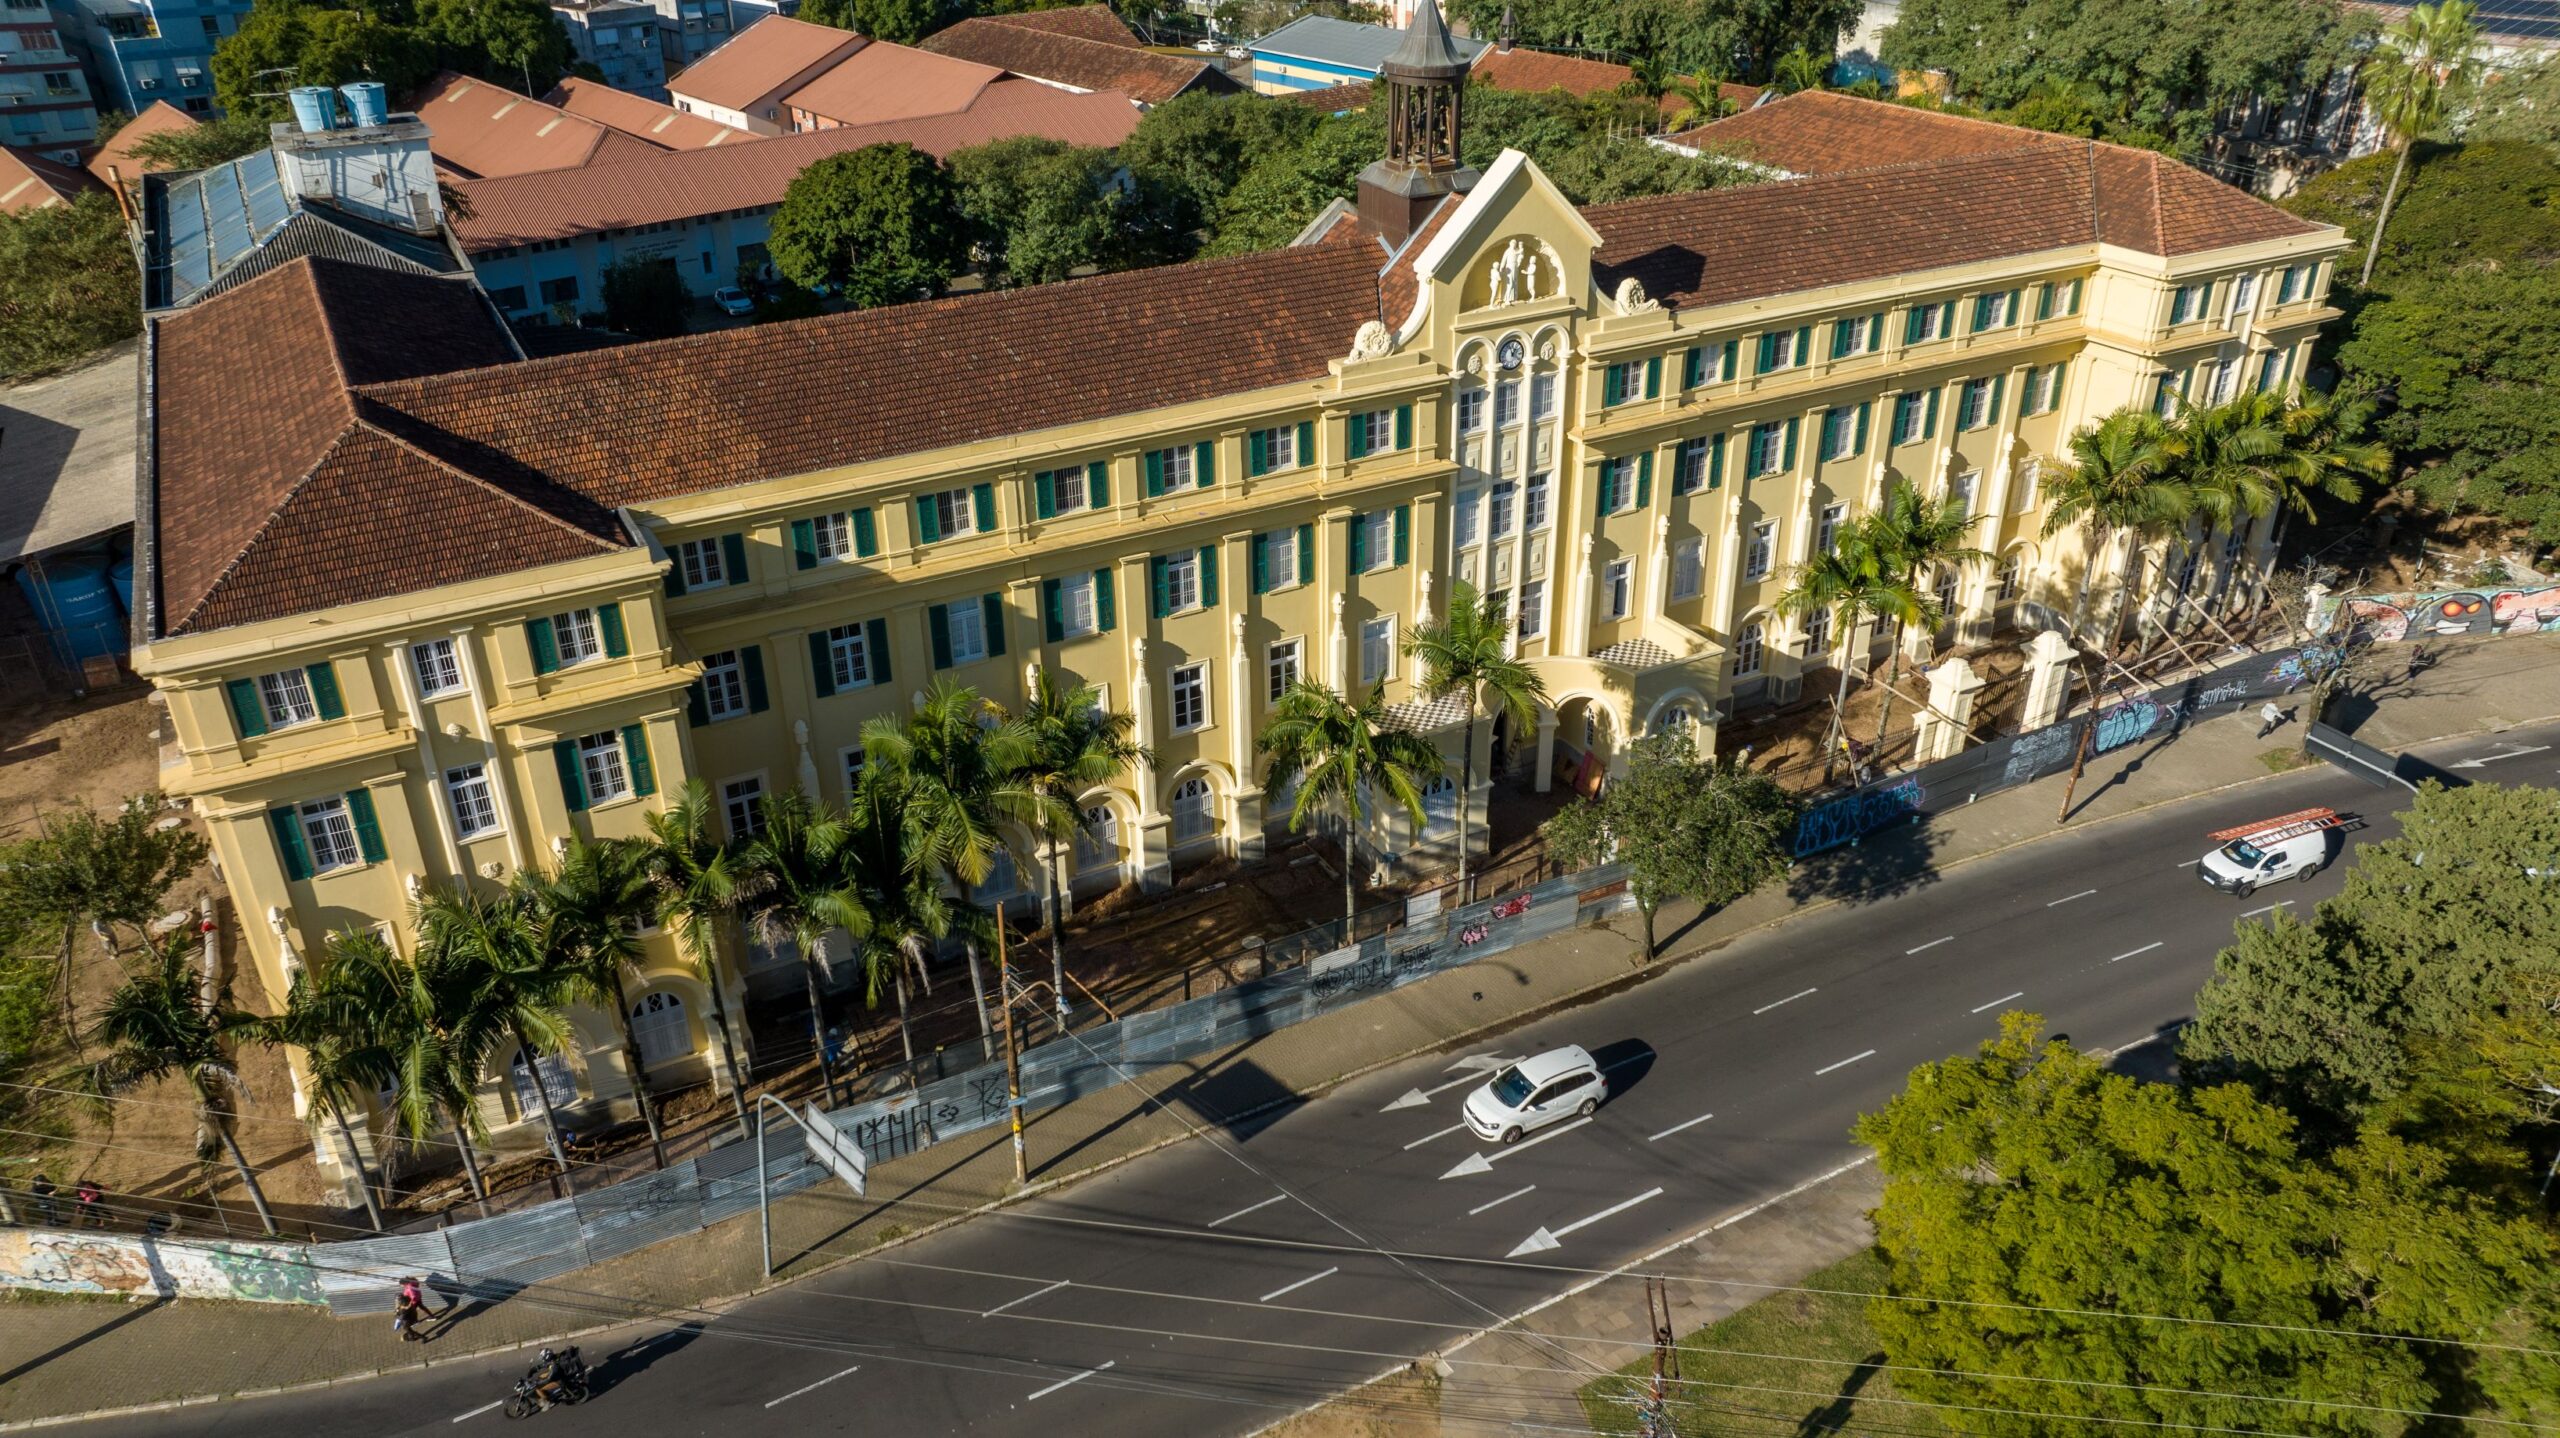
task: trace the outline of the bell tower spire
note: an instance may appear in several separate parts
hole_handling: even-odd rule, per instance
[[[1469,190],[1479,176],[1461,161],[1463,95],[1469,64],[1453,43],[1436,0],[1422,0],[1402,41],[1380,66],[1377,81],[1386,88],[1388,144],[1387,156],[1369,165],[1359,178],[1360,217],[1392,245],[1402,245],[1444,196]]]

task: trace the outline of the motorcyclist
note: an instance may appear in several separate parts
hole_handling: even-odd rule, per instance
[[[561,1354],[545,1347],[529,1370],[528,1376],[536,1391],[546,1404],[571,1402],[570,1385],[583,1379],[584,1367],[574,1347]]]

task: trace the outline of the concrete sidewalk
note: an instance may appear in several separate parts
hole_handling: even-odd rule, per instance
[[[757,1226],[752,1216],[533,1288],[490,1309],[459,1314],[425,1349],[400,1343],[382,1318],[335,1320],[322,1309],[245,1304],[25,1297],[0,1302],[0,1427],[94,1412],[314,1385],[465,1358],[643,1318],[701,1316],[763,1286]],[[1036,1188],[1053,1186],[1410,1056],[1436,1050],[1640,977],[1633,915],[1614,926],[1560,934],[1214,1055],[1153,1071],[1127,1086],[1038,1114],[1028,1123]],[[1871,902],[1928,883],[1936,872],[2053,833],[2064,782],[2055,779],[2019,788],[1802,863],[1787,882],[1713,915],[1666,910],[1662,926],[1675,962],[1696,959],[1748,933],[1818,905]],[[777,1202],[773,1217],[778,1282],[792,1280],[1004,1200],[1011,1183],[1008,1142],[1000,1129],[957,1139],[873,1169],[869,1200],[832,1185]],[[2514,637],[2449,649],[2414,679],[2386,683],[2358,736],[2391,748],[2560,714],[2560,641]],[[2269,776],[2268,754],[2290,754],[2300,736],[2291,729],[2259,742],[2254,718],[2242,715],[2144,742],[2090,766],[2074,798],[2074,828]],[[1817,1246],[1790,1246],[1797,1276],[1821,1266]]]

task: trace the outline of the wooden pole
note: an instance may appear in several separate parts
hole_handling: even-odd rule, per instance
[[[1006,928],[1000,906],[997,913],[998,999],[1003,1018],[1003,1031],[1014,1178],[1017,1187],[1027,1186],[1027,1157],[1022,1116],[1023,1104],[1012,997],[1010,988]]]

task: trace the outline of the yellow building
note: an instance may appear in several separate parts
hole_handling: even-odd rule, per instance
[[[701,779],[732,813],[789,786],[840,799],[861,725],[945,678],[1016,705],[1042,669],[1100,686],[1158,760],[1087,797],[1094,829],[1071,855],[1078,891],[1166,882],[1187,862],[1260,853],[1286,811],[1259,783],[1252,743],[1273,694],[1293,676],[1385,688],[1455,754],[1460,714],[1424,705],[1399,640],[1465,580],[1502,597],[1553,701],[1532,732],[1494,735],[1503,762],[1548,782],[1646,732],[1794,694],[1805,673],[1866,642],[1772,615],[1787,572],[1896,483],[1965,498],[1997,563],[1946,579],[1964,632],[2074,604],[2086,543],[2045,537],[2039,470],[2078,427],[2119,407],[2294,382],[2344,240],[2155,156],[1813,94],[1754,110],[1843,141],[1838,166],[1760,185],[1577,209],[1517,152],[1478,177],[1456,165],[1457,87],[1423,56],[1386,76],[1399,148],[1293,246],[1264,254],[524,362],[469,285],[323,260],[297,261],[148,327],[137,664],[167,698],[179,757],[167,780],[204,817],[269,993],[333,930],[380,924],[402,947],[413,893],[547,865],[569,835],[629,835],[674,786]],[[709,1006],[669,939],[658,934],[634,996],[646,1059],[662,1082],[704,1075]],[[607,1106],[629,1092],[609,1022],[588,1013],[554,1084]],[[788,956],[751,954],[724,982],[732,1005],[799,982]],[[485,1113],[510,1138],[533,1095],[520,1064],[488,1080]],[[1455,827],[1446,788],[1422,837],[1391,823],[1369,838],[1390,864]],[[1035,891],[1045,870],[1028,847],[985,891]],[[2210,555],[2240,570],[2267,546],[2253,534]]]

